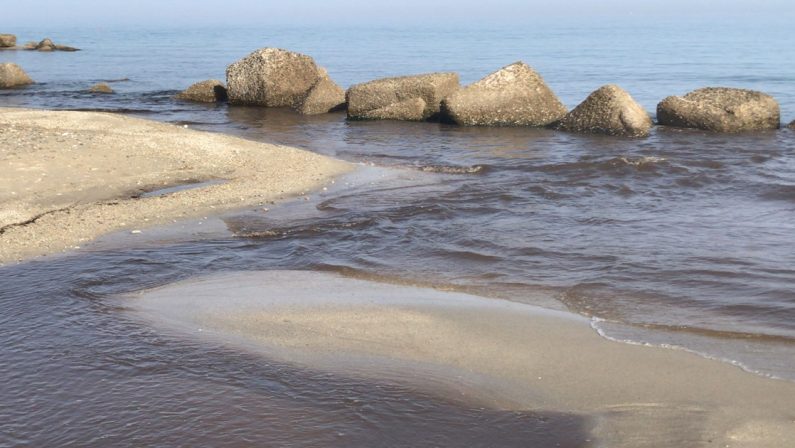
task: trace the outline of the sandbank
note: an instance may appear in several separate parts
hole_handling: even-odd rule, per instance
[[[591,421],[597,446],[626,447],[667,446],[790,447],[795,439],[795,383],[761,377],[732,365],[679,350],[631,345],[603,339],[591,327],[588,318],[513,302],[425,288],[377,283],[323,272],[299,271],[265,271],[221,274],[197,278],[126,296],[123,300],[136,316],[155,326],[191,338],[205,338],[296,365],[358,377],[406,382],[495,408],[580,413]]]
[[[192,130],[184,127],[106,113],[0,108],[0,259],[0,264],[73,249],[101,235],[120,230],[136,232],[143,228],[294,197],[326,184],[334,177],[352,170],[351,164],[295,148],[255,142],[223,135]],[[198,187],[141,196],[146,192],[195,183]]]

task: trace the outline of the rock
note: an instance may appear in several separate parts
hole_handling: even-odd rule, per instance
[[[92,93],[109,94],[115,93],[113,89],[106,83],[99,83],[94,85],[88,90]]]
[[[388,105],[384,107],[363,113],[357,118],[365,120],[390,120],[413,121],[421,121],[425,119],[427,104],[422,98],[417,97]]]
[[[557,128],[566,131],[585,133],[595,133],[619,136],[629,136],[636,137],[647,136],[653,124],[651,117],[626,91],[615,85],[605,85],[589,95],[583,102],[565,116],[559,123]]]
[[[468,86],[454,93],[444,100],[442,104],[444,120],[461,125],[470,126],[545,126],[560,120],[567,112],[566,108],[544,82],[543,78],[527,65],[520,61],[503,68]]]
[[[34,50],[43,52],[62,51],[72,52],[75,51],[79,51],[79,49],[73,47],[62,45],[55,44],[51,39],[46,38],[38,43],[32,42],[27,43],[23,48],[30,50]]]
[[[7,48],[16,46],[16,36],[11,34],[0,34],[0,47]]]
[[[433,73],[427,74],[380,79],[352,86],[347,92],[346,97],[348,104],[348,118],[353,119],[365,119],[376,116],[389,107],[389,113],[395,119],[401,119],[395,113],[399,110],[410,112],[411,106],[419,103],[407,100],[421,99],[426,103],[421,119],[438,119],[440,111],[440,104],[443,99],[460,88],[459,79],[457,73]],[[416,115],[411,114],[405,119],[416,120]],[[383,111],[376,114],[375,111]]]
[[[307,96],[310,89],[317,84],[322,74],[312,58],[302,54],[274,48],[265,48],[253,52],[244,58],[230,65],[227,69],[226,73],[229,102],[233,104],[254,105],[270,107],[298,107]]]
[[[789,123],[788,128],[794,130],[795,130],[795,120],[793,120],[793,121]]]
[[[345,105],[345,91],[330,78],[325,70],[320,68],[321,76],[315,84],[308,92],[297,109],[298,113],[309,115],[326,113],[344,109]]]
[[[23,69],[16,64],[12,63],[2,63],[0,66],[0,88],[8,88],[33,84],[34,82],[25,72]]]
[[[45,38],[36,45],[34,49],[38,51],[47,52],[56,50],[56,46],[52,40],[48,38]]]
[[[711,131],[729,133],[774,129],[780,128],[780,108],[775,99],[764,93],[749,90],[730,88],[702,88],[689,93],[683,97],[669,96],[657,105],[657,117],[659,124],[673,127],[694,128]]]
[[[177,100],[209,103],[222,102],[228,100],[227,91],[223,83],[218,80],[206,80],[192,85],[182,92],[176,95]]]

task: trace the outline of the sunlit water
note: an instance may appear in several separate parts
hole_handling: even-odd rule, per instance
[[[303,118],[288,111],[196,105],[173,101],[173,93],[197,80],[223,77],[224,67],[257,47],[278,46],[311,54],[343,86],[377,77],[442,70],[458,71],[465,84],[520,58],[537,68],[570,108],[603,83],[618,83],[651,112],[661,98],[711,84],[766,90],[780,101],[785,122],[795,118],[795,40],[787,23],[763,24],[547,24],[518,29],[395,29],[127,30],[13,30],[22,41],[49,38],[85,49],[77,53],[0,52],[0,61],[17,61],[41,84],[26,89],[0,92],[1,106],[115,110],[258,140],[287,144],[357,162],[398,169],[403,179],[336,190],[281,212],[245,212],[225,219],[234,236],[152,248],[94,253],[0,269],[0,397],[0,444],[174,443],[225,445],[288,440],[300,445],[368,445],[384,439],[415,446],[485,440],[521,445],[524,440],[571,432],[570,447],[582,444],[586,424],[575,416],[502,413],[472,408],[396,384],[371,385],[279,365],[233,352],[160,335],[129,320],[108,299],[116,294],[220,270],[259,269],[329,269],[357,275],[459,288],[494,297],[536,303],[551,296],[574,311],[595,317],[596,328],[617,339],[679,346],[733,362],[763,374],[795,379],[795,131],[729,136],[660,128],[644,140],[583,136],[533,129],[468,129],[436,124],[345,121],[342,114]],[[83,92],[95,81],[130,78],[113,84],[117,95],[95,96]]]

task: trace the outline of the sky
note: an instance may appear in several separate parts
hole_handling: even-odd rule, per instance
[[[795,19],[795,0],[562,0],[554,1],[532,0],[405,0],[389,1],[367,0],[170,0],[39,0],[32,2],[7,0],[0,10],[0,33],[3,27],[86,25],[97,26],[161,24],[184,25],[302,25],[306,24],[345,25],[473,24],[477,23],[504,24],[531,23],[535,21],[568,18],[598,19],[605,18],[672,19],[697,17],[705,20],[718,16],[731,16],[742,20]]]

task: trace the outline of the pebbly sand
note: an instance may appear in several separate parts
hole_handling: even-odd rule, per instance
[[[222,342],[236,349],[248,350],[302,366],[373,379],[409,382],[442,394],[501,409],[574,412],[589,417],[597,446],[622,447],[680,446],[695,447],[790,447],[795,439],[795,384],[754,375],[729,364],[682,351],[612,342],[595,334],[586,318],[527,305],[452,292],[377,283],[326,273],[299,271],[269,271],[221,274],[189,280],[123,298],[137,316],[165,331]]]
[[[0,258],[0,264],[73,249],[101,235],[120,230],[137,231],[147,227],[293,197],[326,184],[334,177],[353,169],[351,164],[298,149],[254,142],[228,136],[196,131],[177,126],[111,114],[82,112],[32,110],[0,108]],[[139,197],[143,192],[211,180],[205,186],[149,197]]]

